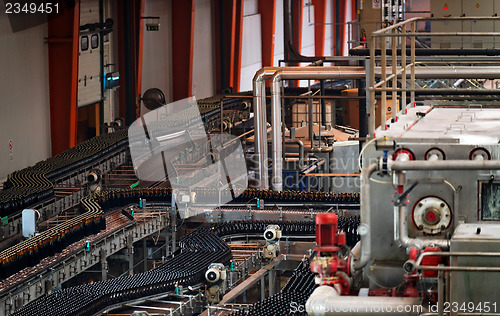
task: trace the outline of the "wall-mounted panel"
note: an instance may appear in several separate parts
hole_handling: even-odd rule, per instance
[[[462,0],[431,0],[431,12],[434,17],[460,17],[462,14]],[[431,25],[431,32],[461,32],[463,23],[454,21],[433,21]],[[461,37],[436,37],[432,39],[431,48],[462,48],[462,41]]]
[[[466,16],[474,17],[485,16],[492,16],[494,11],[494,3],[490,0],[467,0],[462,2],[463,14]],[[467,36],[463,38],[464,43],[463,48],[493,48],[494,44],[494,38],[490,36]],[[463,32],[494,32],[494,21],[479,21],[475,20],[473,21],[463,21]]]
[[[100,32],[92,31],[88,29],[80,29],[78,79],[78,106],[81,107],[101,101],[102,97],[101,86],[101,60],[100,58],[101,46]],[[81,0],[80,5],[80,26],[84,26],[88,24],[94,24],[99,22],[99,0]]]

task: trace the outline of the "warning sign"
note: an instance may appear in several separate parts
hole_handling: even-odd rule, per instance
[[[372,8],[375,9],[380,9],[381,7],[381,0],[372,0]]]

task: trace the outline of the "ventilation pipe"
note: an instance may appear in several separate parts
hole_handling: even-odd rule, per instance
[[[258,181],[258,187],[261,189],[268,189],[268,166],[267,161],[268,157],[267,136],[267,120],[266,105],[265,82],[268,79],[280,68],[274,67],[266,67],[259,70],[255,75],[253,79],[253,94],[254,100],[253,104],[254,110],[254,139],[255,153],[257,156],[258,167],[256,173],[256,178]]]
[[[271,101],[272,133],[273,151],[272,155],[273,159],[272,186],[274,190],[282,191],[283,187],[282,170],[283,170],[282,151],[283,151],[281,129],[282,122],[281,115],[281,81],[289,79],[291,80],[302,79],[306,80],[308,79],[312,80],[329,79],[333,80],[348,79],[360,79],[365,77],[365,67],[291,67],[284,68],[275,72],[271,79],[271,89],[272,97]]]

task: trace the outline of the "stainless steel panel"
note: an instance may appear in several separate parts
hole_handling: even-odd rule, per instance
[[[467,304],[473,302],[476,306],[480,303],[484,305],[484,303],[489,302],[490,306],[494,303],[498,303],[496,312],[498,313],[500,293],[498,287],[500,283],[500,272],[451,272],[450,277],[450,302],[457,302],[459,306],[463,303]],[[451,251],[470,252],[500,252],[500,224],[480,223],[475,224],[462,224],[458,226],[451,240]],[[451,259],[451,266],[467,266],[498,267],[500,264],[498,257],[472,257],[459,257]],[[491,309],[490,313],[496,311]]]

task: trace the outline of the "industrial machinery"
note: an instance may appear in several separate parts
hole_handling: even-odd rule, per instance
[[[309,296],[306,309],[310,315],[371,315],[375,313],[414,315],[424,314],[433,315],[497,314],[498,292],[491,287],[500,281],[500,270],[498,266],[500,235],[493,233],[498,227],[498,179],[500,175],[500,109],[498,105],[484,100],[478,104],[476,90],[463,89],[449,93],[461,94],[466,101],[449,100],[442,96],[440,102],[428,99],[418,106],[414,100],[419,92],[427,95],[447,93],[447,89],[427,89],[416,87],[415,78],[422,68],[415,55],[415,34],[408,35],[411,46],[409,52],[411,63],[407,65],[406,45],[398,51],[394,44],[399,42],[406,43],[407,32],[395,34],[396,30],[415,29],[415,22],[426,19],[418,18],[405,21],[373,33],[370,61],[371,73],[369,107],[370,118],[369,139],[362,148],[359,162],[361,171],[361,223],[357,230],[362,240],[349,253],[346,260],[337,252],[343,241],[335,226],[335,217],[317,216],[317,257],[311,262],[311,269],[319,274],[320,286]],[[398,98],[402,101],[400,112],[393,111],[392,118],[375,129],[375,98],[380,95],[382,107],[377,110],[384,117],[386,98],[392,94],[392,101]],[[480,74],[475,74],[465,66],[456,66],[464,77],[492,79],[500,77],[497,67],[493,66]],[[428,67],[426,76],[434,78],[457,78],[444,67],[435,73]],[[392,55],[387,58],[386,41],[393,39]],[[348,289],[342,284],[345,275],[353,280]],[[382,48],[378,54],[375,48],[378,39]],[[412,78],[410,90],[406,85],[407,78]],[[471,64],[475,56],[466,56]],[[406,92],[410,93],[410,104],[406,99]],[[322,255],[324,246],[330,253]]]
[[[269,225],[266,229],[263,235],[266,241],[266,245],[263,249],[265,259],[266,258],[274,258],[278,255],[280,251],[280,247],[279,244],[282,234],[282,233],[279,226],[277,225]]]
[[[205,294],[209,303],[220,303],[221,298],[225,291],[225,281],[227,278],[227,273],[224,264],[218,263],[214,263],[209,265],[208,269],[205,274],[205,278],[207,282],[207,288]]]
[[[185,315],[218,313],[260,315],[293,313],[367,315],[376,313],[419,314],[443,314],[447,307],[454,316],[452,301],[465,306],[467,313],[498,313],[496,284],[500,281],[498,229],[500,189],[500,109],[494,98],[500,94],[496,89],[468,89],[476,83],[463,78],[493,81],[500,77],[500,59],[465,56],[448,61],[416,49],[416,23],[429,21],[421,18],[398,23],[403,10],[401,1],[384,2],[384,22],[396,23],[373,34],[369,50],[356,50],[356,55],[370,54],[368,65],[355,64],[366,56],[346,58],[351,66],[267,67],[256,72],[253,92],[209,98],[168,108],[162,91],[152,88],[141,98],[149,111],[127,130],[121,120],[105,126],[106,133],[57,156],[10,175],[0,194],[2,245],[0,253],[0,315],[74,315],[131,314],[142,308]],[[24,212],[34,228],[21,240],[21,212],[25,209],[39,212]],[[320,80],[306,89],[286,86],[290,80]],[[429,80],[449,80],[449,88],[430,89]]]

